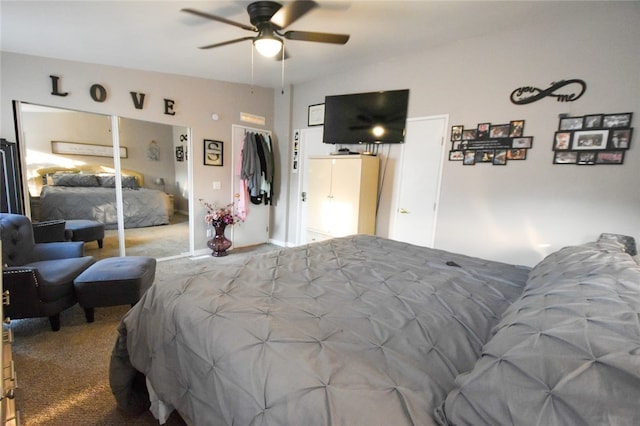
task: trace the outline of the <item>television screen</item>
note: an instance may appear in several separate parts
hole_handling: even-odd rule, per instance
[[[404,143],[408,105],[409,89],[404,90],[386,91],[328,96],[325,97],[325,108],[323,142],[329,144],[359,144]]]

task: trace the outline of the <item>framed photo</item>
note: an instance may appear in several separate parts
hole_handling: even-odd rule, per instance
[[[451,141],[458,141],[462,139],[463,126],[462,125],[458,125],[456,126],[452,126],[451,135]]]
[[[463,165],[475,165],[475,162],[476,154],[474,150],[467,150],[463,152]]]
[[[51,141],[51,152],[55,154],[80,155],[90,156],[109,157],[113,158],[114,153],[112,145],[99,145],[93,144],[72,142],[56,141]],[[127,158],[127,148],[121,146],[119,149],[119,154],[120,158]]]
[[[204,139],[204,165],[215,166],[223,166],[223,142],[215,140],[210,140]]]
[[[491,138],[495,138],[508,137],[510,133],[510,125],[508,124],[503,124],[501,125],[497,125],[491,126],[490,132],[490,136]]]
[[[565,118],[561,118],[559,124],[559,130],[579,130],[583,128],[583,117],[567,117]]]
[[[477,139],[486,139],[489,135],[490,127],[490,123],[479,123],[477,127]]]
[[[507,152],[507,160],[525,160],[527,151],[526,149],[518,149],[514,148],[512,149],[508,149]]]
[[[631,120],[632,116],[632,113],[623,113],[617,114],[604,115],[602,127],[608,128],[617,127],[630,127]]]
[[[603,151],[601,152],[597,152],[596,159],[596,164],[623,164],[625,151]]]
[[[472,140],[477,139],[476,135],[477,133],[476,129],[464,129],[462,133],[462,140]]]
[[[512,147],[515,148],[524,148],[529,149],[532,147],[532,143],[533,137],[516,137],[512,139]]]
[[[618,129],[610,131],[609,149],[629,149],[633,128],[627,129]]]
[[[495,152],[493,160],[493,164],[496,165],[506,165],[507,161],[507,150],[505,149],[496,149]]]
[[[577,152],[572,151],[562,152],[564,151],[559,151],[555,153],[553,163],[556,164],[576,164],[577,160]]]
[[[578,155],[577,160],[577,164],[580,165],[594,165],[596,160],[596,153],[594,152],[579,152]]]
[[[603,114],[597,114],[593,115],[588,115],[584,117],[583,127],[586,129],[599,128],[603,127],[602,126],[603,118]]]
[[[449,160],[452,161],[462,161],[464,157],[463,151],[459,150],[451,150],[449,154]]]
[[[487,149],[485,150],[476,150],[475,163],[492,163],[494,158],[495,152],[496,151],[492,150]]]
[[[574,150],[602,150],[606,149],[607,145],[609,130],[586,130],[584,131],[578,131],[573,133],[572,148]],[[577,161],[581,161],[579,157]]]
[[[515,120],[510,122],[510,129],[509,136],[514,138],[521,137],[523,134],[524,124],[524,120]]]
[[[554,140],[553,149],[554,151],[563,150],[568,150],[571,144],[571,140],[572,132],[556,132]]]
[[[184,161],[184,146],[182,145],[178,145],[180,146],[176,146],[175,151],[176,161],[180,162]]]
[[[324,124],[325,103],[320,104],[310,105],[308,108],[308,126],[316,126]]]

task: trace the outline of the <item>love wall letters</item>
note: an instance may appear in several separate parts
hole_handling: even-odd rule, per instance
[[[107,98],[107,90],[103,85],[95,83],[90,87],[89,94],[92,99],[96,102],[103,103]],[[60,88],[60,77],[54,75],[50,75],[52,86],[52,90],[51,94],[54,96],[58,96],[65,97],[69,95],[69,92],[63,92]],[[146,94],[132,91],[130,93],[134,107],[137,109],[143,109]],[[169,115],[175,115],[174,106],[176,101],[164,98],[164,114]]]

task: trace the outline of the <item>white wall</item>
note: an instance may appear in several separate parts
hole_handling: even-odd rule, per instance
[[[296,86],[293,95],[291,129],[306,127],[308,105],[322,103],[325,95],[405,88],[410,88],[409,117],[449,114],[451,125],[473,127],[482,122],[500,124],[519,119],[525,119],[525,134],[535,137],[526,161],[509,162],[507,166],[478,165],[465,167],[459,162],[445,161],[435,241],[436,247],[505,262],[533,265],[547,254],[564,246],[594,240],[601,232],[615,232],[640,237],[640,193],[637,189],[640,150],[637,127],[640,122],[640,25],[640,2],[580,2],[570,19],[560,18],[543,22],[523,22],[509,33],[493,34],[402,57],[386,59],[380,63]],[[576,116],[588,114],[634,112],[635,135],[623,165],[575,166],[552,164],[552,142],[560,112]],[[554,81],[573,78],[585,80],[588,87],[582,98],[572,103],[560,103],[551,97],[521,107],[511,103],[508,96],[516,87],[531,86],[546,88]],[[383,190],[377,228],[378,235],[388,236],[395,176],[391,172]],[[388,158],[393,165],[400,157],[400,146],[392,146]],[[295,220],[289,220],[290,241],[295,241]],[[297,193],[296,182],[292,179],[290,193]],[[293,203],[290,218],[298,214]],[[559,3],[549,2],[547,7],[557,7]]]
[[[266,117],[266,129],[273,129],[274,89],[203,79],[38,57],[2,52],[0,58],[1,91],[0,96],[0,137],[16,142],[12,104],[13,100],[109,115],[118,115],[123,117],[191,128],[194,148],[189,154],[194,161],[194,199],[203,198],[222,205],[230,203],[231,187],[231,161],[224,161],[224,167],[203,166],[203,139],[215,139],[227,142],[230,149],[232,124],[239,124],[240,111]],[[204,216],[204,210],[196,201],[195,244],[196,250],[206,247],[205,222],[197,219]],[[89,93],[90,87],[97,82],[107,89],[107,99],[103,102],[94,102]],[[69,93],[67,97],[53,96],[50,75],[60,76],[60,91]],[[146,93],[145,105],[142,110],[135,109],[130,92]],[[175,101],[175,115],[165,115],[164,98]],[[221,190],[212,190],[212,181],[221,181]],[[220,120],[213,121],[210,116],[216,111]],[[230,160],[230,151],[226,151],[224,156]]]

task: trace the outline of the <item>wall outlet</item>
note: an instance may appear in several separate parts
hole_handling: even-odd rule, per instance
[[[220,190],[221,188],[221,182],[219,181],[213,181],[213,185],[212,185],[214,190]]]
[[[212,229],[207,229],[206,233],[206,237],[209,238],[211,238],[213,234],[213,233]]]

